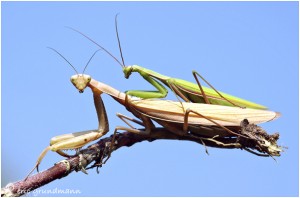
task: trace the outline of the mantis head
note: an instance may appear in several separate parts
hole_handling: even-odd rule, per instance
[[[77,75],[73,75],[70,80],[71,80],[72,84],[79,90],[79,93],[83,93],[85,88],[86,88],[90,81],[91,81],[91,77],[89,75],[83,74],[75,74]]]
[[[133,71],[133,67],[131,66],[125,66],[122,68],[125,78],[128,79]]]
[[[71,80],[72,84],[79,90],[79,93],[83,93],[85,88],[87,87],[91,80],[91,77],[88,75],[84,74],[84,72],[90,62],[94,56],[99,50],[95,51],[93,55],[90,58],[83,70],[82,74],[79,74],[73,65],[60,53],[56,50],[52,48],[48,47],[48,48],[52,50],[62,57],[74,70],[76,73],[76,75],[73,75],[70,80]]]

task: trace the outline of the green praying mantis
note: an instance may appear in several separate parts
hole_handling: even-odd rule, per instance
[[[151,135],[151,131],[157,127],[153,124],[153,120],[172,133],[181,136],[189,136],[198,137],[201,142],[208,141],[214,143],[216,147],[225,148],[231,146],[242,148],[250,152],[258,155],[262,155],[248,149],[249,145],[241,142],[246,142],[251,141],[258,145],[258,151],[264,153],[268,153],[264,156],[278,156],[282,150],[276,144],[276,140],[271,141],[264,136],[250,136],[247,132],[241,133],[241,129],[245,129],[241,125],[246,119],[251,123],[258,124],[270,121],[279,117],[279,113],[271,111],[248,108],[244,109],[237,107],[196,103],[177,102],[157,99],[140,99],[119,91],[101,82],[96,81],[88,75],[84,73],[86,66],[80,75],[69,61],[62,56],[59,52],[52,48],[50,48],[58,54],[69,63],[76,73],[71,78],[72,83],[81,94],[88,86],[92,91],[99,124],[98,129],[63,135],[52,138],[49,146],[40,155],[35,165],[26,178],[37,168],[49,150],[54,151],[63,156],[69,156],[61,150],[68,149],[79,149],[88,143],[101,137],[107,133],[109,129],[108,121],[104,105],[101,98],[101,94],[106,93],[132,113],[137,119],[128,117],[121,114],[116,115],[130,127],[115,127],[114,134],[119,130],[123,130],[144,135]],[[131,121],[144,127],[143,130],[135,128],[126,121]],[[233,138],[234,142],[226,144],[222,142],[228,140],[228,138]],[[242,138],[244,141],[238,141],[237,138]],[[96,51],[89,60],[89,63]],[[216,130],[211,129],[216,128]]]
[[[138,73],[148,82],[158,90],[154,91],[130,90],[125,92],[126,94],[146,99],[153,98],[164,98],[168,95],[168,90],[161,84],[163,84],[171,89],[175,93],[176,97],[179,96],[186,102],[213,104],[228,106],[232,106],[245,107],[257,109],[267,109],[267,107],[224,93],[217,90],[197,72],[195,71],[192,72],[197,84],[184,80],[176,78],[169,77],[158,73],[149,69],[144,68],[140,66],[136,65],[125,66],[124,59],[122,54],[121,45],[118,33],[117,18],[116,14],[115,20],[115,24],[116,32],[120,54],[122,59],[122,63],[114,56],[107,50],[102,46],[86,35],[79,31],[73,28],[67,27],[82,35],[95,44],[101,49],[103,50],[110,56],[119,64],[121,65],[125,78],[128,79],[134,72]],[[198,76],[212,88],[201,86],[200,82],[197,76]]]

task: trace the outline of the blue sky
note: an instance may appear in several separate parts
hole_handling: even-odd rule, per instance
[[[196,70],[208,79],[217,89],[267,106],[272,110],[281,112],[282,118],[262,125],[269,133],[280,132],[279,144],[289,147],[276,162],[270,158],[262,158],[240,150],[224,150],[209,148],[210,156],[206,155],[203,146],[194,143],[179,141],[160,141],[139,143],[131,147],[118,150],[101,170],[99,176],[95,170],[90,170],[88,175],[79,172],[40,188],[44,190],[59,189],[72,189],[81,191],[80,196],[299,196],[299,163],[298,70],[298,2],[51,2],[2,2],[2,150],[2,185],[24,178],[35,162],[39,154],[49,143],[50,138],[56,135],[97,128],[97,121],[90,90],[80,95],[68,79],[75,73],[62,59],[47,48],[49,46],[59,50],[80,72],[97,47],[78,34],[64,27],[67,26],[76,28],[93,38],[119,57],[116,36],[114,30],[114,15],[119,13],[119,31],[126,65],[137,64],[166,75],[193,81],[191,71]],[[103,52],[99,52],[91,62],[86,72],[99,81],[104,82],[122,91],[130,89],[153,89],[141,77],[134,73],[128,81],[124,78],[120,66]],[[108,96],[103,96],[109,118],[111,131],[106,135],[111,135],[114,127],[125,124],[114,115],[118,112],[132,116],[129,112]],[[50,152],[43,160],[40,169],[46,169],[62,159],[58,154]],[[62,194],[45,194],[39,193],[38,196],[65,196]],[[171,93],[167,98],[177,100]]]

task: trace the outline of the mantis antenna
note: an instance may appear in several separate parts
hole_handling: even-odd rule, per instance
[[[75,68],[63,55],[53,48],[50,47],[46,47],[52,50],[62,57],[74,70],[77,74],[79,74]],[[96,50],[90,58],[89,60],[84,68],[83,72],[81,73],[84,74],[84,72],[92,59],[94,56],[100,49],[98,50]]]
[[[68,28],[80,34],[85,37],[89,40],[95,44],[103,50],[117,62],[122,68],[125,67],[121,62],[106,49],[100,45],[92,39],[86,35],[79,31],[71,27],[66,26],[66,28]]]
[[[77,70],[75,68],[63,55],[53,48],[49,47],[46,47],[52,50],[62,57],[74,70],[77,74],[78,74]]]
[[[90,62],[94,56],[100,49],[99,49],[97,50],[96,50],[92,56],[91,56],[84,69],[82,73],[83,75],[85,71]]]
[[[119,14],[120,13],[116,14],[115,19],[115,24],[116,34],[118,42],[119,49],[121,58],[122,60],[123,66],[125,66],[124,58],[123,57],[121,45],[119,37],[118,30],[117,18]]]

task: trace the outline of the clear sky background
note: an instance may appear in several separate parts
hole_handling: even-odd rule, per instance
[[[289,147],[276,162],[271,158],[258,157],[245,151],[209,148],[209,157],[202,145],[181,141],[160,141],[139,143],[129,148],[123,148],[113,153],[112,158],[100,170],[100,174],[96,174],[96,170],[89,170],[89,176],[79,172],[40,188],[45,190],[58,189],[81,190],[80,196],[299,196],[299,168],[298,65],[298,2],[93,2],[2,2],[2,171],[2,185],[24,178],[34,164],[41,151],[49,144],[50,138],[62,134],[97,128],[97,121],[90,89],[81,95],[68,80],[74,72],[65,61],[45,47],[49,46],[59,50],[80,72],[97,47],[85,38],[65,27],[70,26],[78,29],[93,38],[119,57],[114,25],[115,14],[119,13],[119,32],[126,64],[136,64],[169,76],[185,79],[194,82],[191,71],[196,70],[208,79],[217,89],[267,106],[272,110],[282,112],[282,118],[262,125],[269,133],[280,132],[279,144]],[[133,74],[129,80],[125,80],[120,66],[103,52],[99,52],[91,62],[86,72],[99,81],[104,82],[122,91],[130,89],[153,89],[137,73]],[[111,131],[107,135],[111,135],[114,127],[125,124],[114,115],[118,112],[132,116],[121,105],[108,96],[103,96],[109,118]],[[42,162],[40,170],[46,169],[64,158],[50,151]],[[167,98],[177,100],[171,93]],[[38,196],[53,196],[50,194],[38,194]]]

